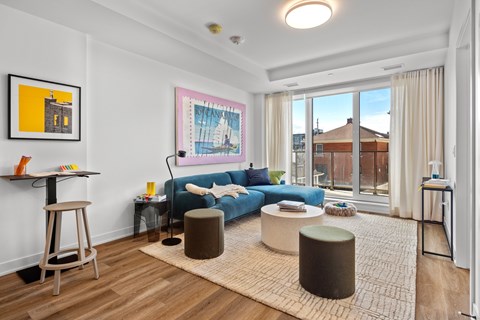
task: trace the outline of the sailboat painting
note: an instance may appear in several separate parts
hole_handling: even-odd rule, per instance
[[[186,158],[177,158],[177,165],[190,165],[241,162],[245,162],[245,124],[246,108],[243,104],[182,88],[176,87],[176,144],[177,150],[186,150]]]

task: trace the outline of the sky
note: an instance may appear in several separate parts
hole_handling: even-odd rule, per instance
[[[353,97],[353,93],[347,93],[327,96],[313,98],[313,128],[317,128],[317,118],[318,120],[318,128],[322,129],[326,132],[344,125],[347,123],[347,118],[353,117],[353,105],[352,101]],[[388,113],[390,109],[390,88],[382,88],[373,90],[360,92],[360,125],[382,133],[386,133],[390,131],[390,117]],[[304,100],[295,100],[293,103],[293,108],[292,117],[293,133],[305,133],[305,115]]]

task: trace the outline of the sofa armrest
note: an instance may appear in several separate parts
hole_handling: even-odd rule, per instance
[[[188,211],[193,209],[204,208],[209,208],[215,205],[215,200],[213,196],[209,194],[201,196],[191,193],[187,191],[178,191],[175,193],[174,214],[175,217],[183,220],[184,213]]]

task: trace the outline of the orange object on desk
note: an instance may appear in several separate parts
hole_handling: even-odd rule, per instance
[[[19,163],[16,167],[14,171],[14,175],[18,175],[17,176],[26,174],[26,167],[27,163],[31,160],[31,157],[29,156],[22,156]]]

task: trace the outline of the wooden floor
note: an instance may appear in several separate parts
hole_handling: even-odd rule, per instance
[[[61,292],[59,296],[52,296],[53,282],[51,277],[43,284],[36,283],[24,284],[15,273],[0,277],[0,319],[246,319],[295,319],[293,317],[242,296],[141,253],[138,249],[148,244],[146,234],[134,239],[130,237],[106,244],[97,246],[100,272],[100,279],[94,280],[93,268],[89,265],[83,270],[72,270],[62,273]],[[469,272],[455,267],[449,259],[421,254],[420,224],[419,237],[417,273],[417,288],[416,319],[466,319],[456,315],[458,310],[468,312]],[[437,225],[427,226],[426,249],[434,251],[447,249],[443,230]]]

